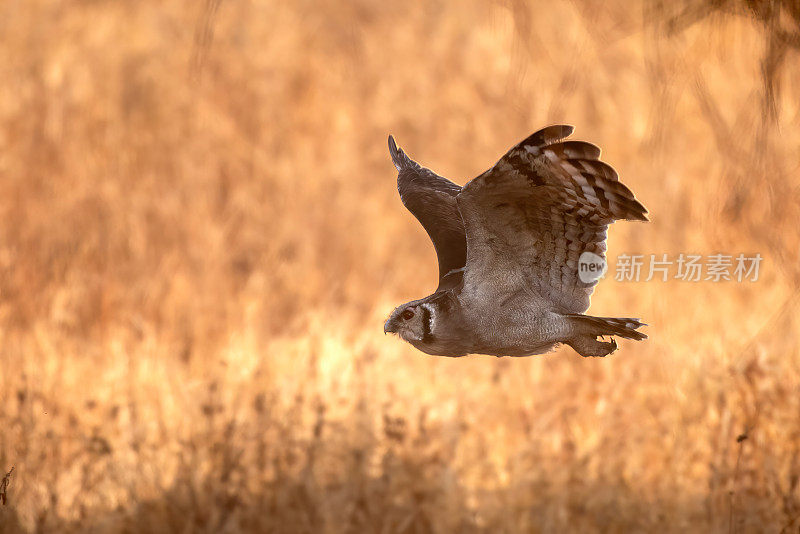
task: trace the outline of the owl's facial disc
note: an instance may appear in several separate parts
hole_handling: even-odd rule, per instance
[[[420,327],[421,323],[421,319],[418,307],[408,304],[404,304],[395,309],[383,325],[384,334],[390,332],[399,336],[406,341],[421,341],[423,333]]]
[[[426,311],[422,306],[406,304],[395,309],[386,322],[384,328],[385,334],[389,332],[398,334],[404,340],[410,342],[421,342],[425,336],[430,334],[430,324],[429,313],[423,313]]]

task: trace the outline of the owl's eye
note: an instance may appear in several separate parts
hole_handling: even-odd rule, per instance
[[[412,309],[407,309],[401,314],[401,318],[405,320],[409,320],[414,317],[414,313]]]

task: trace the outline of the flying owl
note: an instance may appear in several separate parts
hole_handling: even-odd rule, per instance
[[[461,187],[411,160],[389,136],[389,150],[398,174],[398,190],[403,204],[421,223],[434,243],[439,265],[439,286],[432,295],[398,306],[385,322],[384,332],[395,333],[421,351],[432,355],[453,356],[484,354],[499,356],[523,356],[546,353],[562,342],[584,356],[606,356],[618,348],[615,339],[603,340],[604,335],[643,341],[648,336],[636,330],[645,325],[637,319],[585,316],[596,281],[579,275],[579,258],[587,251],[603,259],[608,226],[616,220],[648,221],[645,208],[619,179],[615,169],[599,160],[601,150],[588,142],[565,140],[573,131],[573,126],[555,125],[539,130],[508,151],[493,167]]]

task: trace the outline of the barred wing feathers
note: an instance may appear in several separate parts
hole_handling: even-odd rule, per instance
[[[573,132],[572,126],[554,125],[536,132],[511,149],[490,169],[466,184],[457,198],[467,237],[467,250],[464,286],[479,293],[500,294],[531,290],[546,304],[560,313],[581,313],[588,309],[594,283],[583,283],[578,276],[578,258],[586,250],[604,258],[607,226],[618,219],[647,221],[647,210],[619,180],[613,168],[599,160],[601,149],[589,143],[563,140]]]

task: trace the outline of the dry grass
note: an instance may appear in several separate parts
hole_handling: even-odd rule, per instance
[[[754,2],[671,3],[581,0],[530,5],[520,1],[405,5],[381,2],[138,2],[14,0],[0,3],[0,426],[0,474],[14,470],[3,487],[0,531],[263,532],[797,532],[800,527],[800,365],[798,342],[800,82],[792,2]],[[653,214],[650,225],[620,223],[611,230],[610,253],[759,252],[766,257],[758,283],[603,282],[594,298],[592,314],[643,316],[651,338],[601,360],[581,359],[569,350],[527,359],[430,358],[381,333],[382,320],[394,305],[432,290],[437,268],[426,234],[399,203],[385,141],[390,131],[413,157],[463,184],[532,130],[558,120],[577,125],[577,137],[595,142]]]

